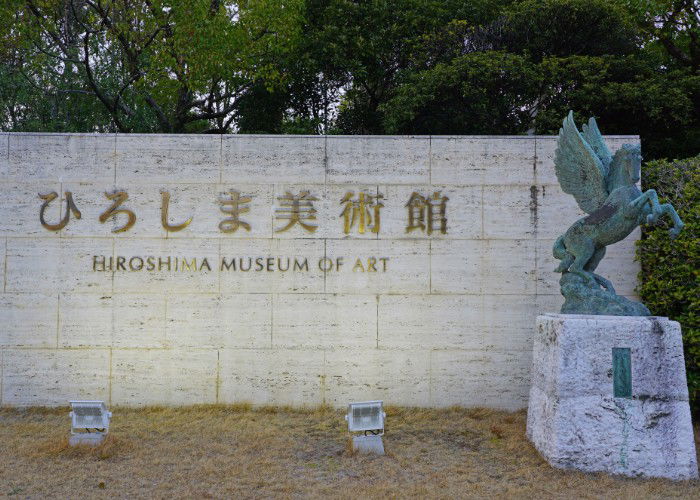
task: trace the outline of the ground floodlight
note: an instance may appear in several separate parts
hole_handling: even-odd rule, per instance
[[[70,401],[71,411],[69,415],[71,418],[71,430],[70,445],[74,446],[79,444],[98,445],[103,441],[108,431],[112,413],[108,411],[104,401]]]
[[[363,433],[360,435],[352,435],[353,450],[363,453],[373,453],[383,455],[384,451],[382,437],[384,433],[384,425],[386,414],[383,410],[383,401],[369,401],[365,402],[349,403],[348,412],[345,418],[348,423],[348,431],[351,433]]]

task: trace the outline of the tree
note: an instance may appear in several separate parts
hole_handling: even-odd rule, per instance
[[[85,93],[97,100],[108,114],[115,128],[120,131],[159,131],[163,132],[214,131],[221,132],[232,129],[236,100],[257,80],[263,78],[268,86],[275,85],[282,77],[275,62],[296,43],[302,4],[302,0],[249,0],[243,3],[224,0],[26,0],[26,10],[14,17],[17,23],[16,38],[22,42],[23,56],[33,70],[27,78],[40,89],[47,86],[42,74],[47,67],[55,73],[75,74],[73,81],[62,81],[62,92]]]
[[[628,0],[625,5],[635,17],[638,24],[648,36],[650,40],[660,44],[675,64],[687,68],[694,74],[700,73],[700,3],[696,0]]]
[[[490,51],[473,53],[455,59],[449,63],[440,63],[431,69],[411,75],[404,84],[399,87],[392,99],[382,106],[385,116],[384,124],[387,132],[401,134],[520,134],[529,127],[531,120],[530,111],[536,101],[539,77],[538,67],[521,56],[504,52]]]

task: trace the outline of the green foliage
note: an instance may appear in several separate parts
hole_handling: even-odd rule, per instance
[[[164,132],[339,133],[350,134],[425,133],[556,134],[563,116],[572,108],[581,116],[596,116],[608,134],[640,134],[646,158],[689,157],[700,151],[700,3],[691,0],[151,0],[5,0],[0,3],[0,130]]]
[[[641,261],[640,285],[639,292],[643,301],[655,315],[666,316],[681,323],[683,333],[686,367],[691,401],[695,412],[700,412],[700,155],[691,159],[671,161],[659,160],[646,163],[643,172],[644,189],[656,189],[662,202],[672,202],[686,226],[677,239],[671,240],[667,232],[669,227],[667,222],[655,227],[646,227],[638,247],[638,255]]]
[[[536,66],[520,55],[492,51],[469,54],[455,59],[448,64],[438,64],[435,68],[412,75],[408,82],[399,87],[395,95],[382,109],[386,116],[384,124],[388,133],[421,134],[513,134],[522,132],[530,123],[529,111],[537,95],[539,77]]]
[[[84,114],[87,122],[75,121],[87,130],[116,129],[123,132],[137,131],[184,132],[224,131],[230,129],[237,100],[255,82],[261,81],[269,88],[281,85],[285,78],[281,60],[297,43],[304,0],[249,0],[242,2],[227,0],[153,0],[148,2],[112,0],[89,2],[81,0],[10,0],[16,9],[3,8],[0,29],[4,50],[0,56],[8,64],[12,78],[20,74],[41,100],[57,96],[63,110],[77,109],[70,101],[81,95],[86,104],[102,108],[103,115]],[[0,126],[11,129],[52,128],[42,112],[34,112],[19,94],[8,97]],[[19,120],[11,116],[10,110],[19,107],[29,112]]]
[[[613,55],[622,55],[634,52],[639,41],[638,31],[632,19],[621,6],[608,0],[526,0],[510,8],[501,22],[502,30],[498,37],[503,48],[509,51],[527,53],[533,60],[538,61],[548,56],[566,57],[573,55],[588,55],[592,56]]]

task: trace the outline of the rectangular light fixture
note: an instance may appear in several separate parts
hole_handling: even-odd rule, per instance
[[[70,401],[71,411],[69,415],[71,419],[71,433],[70,444],[73,445],[81,444],[96,445],[101,443],[109,430],[109,426],[112,413],[107,408],[103,401],[79,401]]]
[[[384,422],[386,414],[383,410],[383,401],[368,401],[362,402],[350,403],[348,407],[348,414],[345,416],[348,423],[348,430],[351,432],[361,432],[382,435],[384,432]]]
[[[383,410],[383,401],[367,401],[363,402],[350,403],[348,407],[348,412],[345,418],[348,423],[348,429],[350,433],[363,433],[352,435],[352,450],[360,453],[384,455],[385,454],[382,437],[384,433],[384,425],[386,414]]]

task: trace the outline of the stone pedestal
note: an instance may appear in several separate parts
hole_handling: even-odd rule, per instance
[[[533,370],[527,422],[527,436],[547,461],[554,467],[592,472],[598,471],[629,476],[662,477],[674,479],[689,479],[699,477],[688,398],[680,325],[663,317],[636,317],[547,314],[538,317],[533,352]]]

